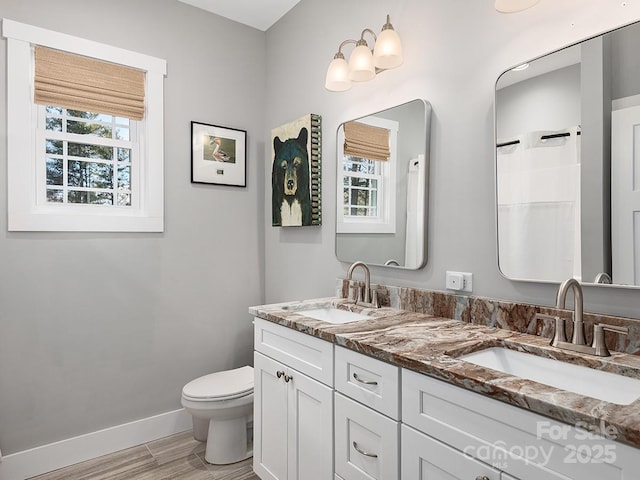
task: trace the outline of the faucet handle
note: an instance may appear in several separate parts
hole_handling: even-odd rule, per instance
[[[371,303],[373,304],[374,308],[380,308],[380,305],[378,295],[378,291],[375,289],[373,289],[372,292],[372,296]]]
[[[562,342],[567,343],[565,323],[565,319],[558,316],[555,316],[539,313],[535,316],[536,319],[545,320],[550,320],[555,322],[555,328],[554,337],[551,343],[552,346],[558,346]]]
[[[628,327],[622,327],[613,325],[603,324],[596,324],[594,327],[594,339],[593,346],[595,351],[595,355],[600,356],[610,356],[610,353],[606,345],[604,332],[607,331],[613,332],[624,335],[628,335],[629,331]]]

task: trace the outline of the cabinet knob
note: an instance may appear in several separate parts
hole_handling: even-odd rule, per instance
[[[485,476],[478,476],[474,479],[477,480],[490,480],[489,477]]]
[[[286,375],[285,373],[284,378],[284,380],[287,384],[291,379],[292,381],[293,376],[291,375]]]
[[[367,381],[362,379],[355,373],[353,373],[353,378],[358,382],[362,384],[369,385],[378,385],[378,382],[376,381]]]
[[[276,372],[277,378],[281,378],[281,377],[286,374],[282,371],[278,371]]]

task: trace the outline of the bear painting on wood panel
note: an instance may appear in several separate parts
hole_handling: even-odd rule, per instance
[[[312,218],[309,156],[307,144],[309,134],[307,127],[301,127],[296,138],[288,138],[283,140],[278,136],[273,137],[273,149],[274,155],[272,167],[272,226],[306,226],[312,224]]]

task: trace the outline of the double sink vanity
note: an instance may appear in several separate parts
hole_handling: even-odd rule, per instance
[[[253,307],[249,311],[255,317],[254,469],[261,479],[340,480],[378,479],[575,480],[626,480],[637,477],[640,466],[640,356],[614,352],[608,358],[560,349],[550,344],[549,338],[387,307],[364,307],[348,299],[336,297]]]

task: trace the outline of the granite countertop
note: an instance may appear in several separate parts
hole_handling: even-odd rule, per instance
[[[455,320],[389,308],[371,309],[355,306],[344,299],[325,298],[250,307],[249,314],[319,338],[395,365],[419,372],[506,403],[573,425],[588,426],[589,430],[611,437],[610,432],[615,432],[615,440],[640,448],[640,399],[628,405],[619,405],[563,390],[480,366],[458,359],[462,355],[498,346],[633,377],[640,378],[640,356],[614,352],[608,357],[599,357],[562,350],[550,346],[547,338],[490,327],[471,324]],[[330,305],[339,308],[367,314],[371,319],[342,324],[332,324],[310,318],[296,312]]]

